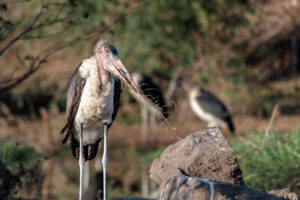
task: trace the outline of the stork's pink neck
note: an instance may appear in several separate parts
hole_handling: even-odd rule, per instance
[[[95,52],[96,57],[97,61],[99,77],[100,81],[100,85],[106,85],[110,80],[110,73],[106,70],[105,70],[104,66],[106,63],[108,58],[105,52],[105,48],[103,46],[101,47],[96,49]]]
[[[100,60],[99,60],[98,56],[96,56],[97,60],[98,74],[100,81],[100,86],[103,85],[109,84],[108,83],[110,80],[110,76],[109,72],[105,70],[103,65],[104,63]]]

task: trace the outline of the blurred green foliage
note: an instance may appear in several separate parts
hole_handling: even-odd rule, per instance
[[[162,88],[166,88],[173,72],[182,71],[193,82],[208,89],[212,84],[223,83],[217,91],[226,90],[223,94],[234,107],[232,111],[241,114],[250,114],[267,116],[275,101],[268,92],[255,92],[255,96],[252,91],[258,91],[263,85],[254,85],[270,79],[275,71],[271,67],[279,58],[277,50],[265,45],[257,47],[246,55],[245,51],[246,47],[233,45],[233,41],[240,28],[249,26],[247,19],[255,14],[257,7],[257,2],[250,0],[234,0],[230,1],[220,0],[205,1],[173,0],[158,1],[124,0],[101,1],[85,0],[63,0],[55,2],[49,1],[32,0],[7,3],[7,10],[0,10],[0,16],[5,20],[10,20],[16,27],[20,27],[20,31],[30,25],[43,4],[44,6],[43,15],[36,21],[35,26],[41,27],[21,37],[21,57],[39,50],[43,47],[59,45],[65,41],[75,40],[72,46],[83,59],[91,55],[94,43],[100,38],[108,39],[117,47],[120,56],[130,70],[134,69],[152,76],[156,82],[160,81]],[[61,89],[61,82],[50,82],[46,77],[36,77],[37,81],[32,81],[13,91],[5,101],[14,114],[29,113],[27,102],[32,101],[36,107],[46,107],[54,110],[65,111],[65,96],[56,94],[56,90]],[[121,121],[127,123],[137,123],[141,120],[139,114],[131,117],[123,116]],[[268,61],[262,74],[262,69],[253,69],[262,61]],[[7,66],[21,65],[17,59],[11,59],[12,65],[8,62]],[[246,101],[245,105],[235,104],[241,101]],[[14,112],[14,105],[18,106],[19,111]],[[36,97],[41,97],[43,101],[36,101]],[[62,21],[54,23],[56,19],[61,19]],[[281,71],[279,67],[276,73],[280,74]],[[38,116],[38,108],[34,109]],[[31,13],[24,12],[32,9]],[[83,37],[77,39],[78,35]]]
[[[163,148],[159,148],[157,149],[153,149],[153,150],[146,153],[142,156],[143,163],[144,161],[147,165],[151,166],[152,162],[155,161],[153,160],[160,157],[160,156],[164,150]]]
[[[32,147],[26,146],[12,141],[8,141],[6,142],[2,142],[0,146],[0,158],[1,160],[12,173],[16,172],[20,166],[25,167],[31,166],[35,164],[41,160],[46,158],[46,155],[38,152],[34,149]]]
[[[125,113],[124,112],[121,116],[120,114],[118,121],[123,124],[129,124],[127,125],[135,124],[139,124],[141,121],[141,114],[142,113],[138,112],[137,113],[129,115]]]
[[[133,1],[120,0],[110,1],[77,1],[77,5],[72,11],[77,16],[86,16],[86,18],[82,18],[82,24],[76,28],[83,29],[91,29],[96,26],[118,16],[121,18],[120,22],[112,26],[111,32],[106,36],[114,42],[119,49],[121,57],[125,57],[126,61],[129,66],[147,73],[157,72],[169,76],[171,75],[170,70],[178,67],[185,68],[196,59],[196,50],[197,46],[207,52],[211,50],[209,44],[210,40],[226,42],[235,34],[239,27],[247,24],[245,14],[252,9],[248,0],[244,0],[224,1],[220,0],[206,1],[202,0],[198,1],[188,1],[184,0],[176,1],[172,0],[160,1],[141,1],[137,0]],[[202,40],[200,45],[198,38]]]
[[[298,129],[290,133],[276,132],[273,131],[269,133],[251,133],[243,140],[237,140],[231,143],[231,145],[238,157],[240,166],[242,170],[245,183],[248,186],[260,189],[264,191],[268,191],[276,189],[281,189],[289,186],[293,191],[300,192],[300,161],[299,163],[300,155],[300,130]]]
[[[18,199],[21,197],[28,195],[32,195],[39,191],[43,179],[42,170],[42,160],[43,162],[47,155],[37,152],[34,148],[27,146],[11,141],[2,141],[0,145],[0,159],[5,165],[12,175],[12,182],[10,195],[9,199]]]

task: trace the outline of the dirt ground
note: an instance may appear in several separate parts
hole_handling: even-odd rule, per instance
[[[41,119],[33,120],[27,117],[14,117],[13,122],[3,118],[0,118],[0,124],[2,128],[0,130],[0,140],[15,140],[32,146],[43,152],[47,151],[48,139],[44,132],[43,124]],[[151,130],[148,131],[148,144],[153,142],[167,145],[197,130],[207,127],[207,124],[200,120],[190,111],[182,115],[179,110],[177,117],[171,116],[168,121],[158,122],[158,134],[151,134]],[[118,115],[116,120],[109,131],[109,143],[112,145],[128,146],[133,145],[142,145],[141,136],[140,132],[141,128],[140,124],[125,124],[118,121]],[[230,140],[234,138],[237,135],[243,136],[252,131],[257,132],[264,131],[270,124],[271,119],[261,118],[253,116],[233,116],[233,118],[236,129],[235,133],[231,134],[228,130],[222,129],[223,134]],[[281,115],[277,112],[271,125],[271,130],[276,130],[282,132],[292,131],[300,127],[300,116],[295,115],[289,116],[285,115]],[[64,137],[59,134],[61,128],[66,119],[63,113],[55,116],[50,116],[51,129],[52,135],[59,149],[61,147],[60,140]]]
[[[121,109],[114,124],[109,131],[109,156],[110,156],[108,173],[115,184],[119,182],[124,191],[129,191],[130,186],[135,185],[139,185],[141,181],[141,177],[143,173],[147,175],[149,167],[134,158],[134,153],[130,153],[131,149],[151,148],[149,149],[163,148],[176,141],[195,131],[206,127],[206,123],[201,121],[191,112],[178,111],[166,122],[162,122],[158,123],[158,134],[148,133],[148,142],[144,143],[141,141],[140,124],[133,124],[129,125],[121,122],[118,117],[125,111]],[[65,114],[57,114],[50,117],[49,123],[51,135],[53,138],[56,149],[60,152],[65,148],[63,155],[57,155],[44,162],[44,170],[50,174],[50,184],[51,188],[49,192],[54,200],[58,196],[62,196],[66,199],[72,199],[76,197],[78,186],[76,180],[70,181],[68,177],[67,171],[75,173],[75,180],[79,169],[77,160],[72,157],[71,152],[68,146],[60,143],[63,138],[59,133],[65,121]],[[51,147],[49,140],[49,136],[42,119],[37,119],[33,120],[28,117],[15,117],[9,120],[0,117],[0,141],[13,140],[30,146],[41,152],[49,154]],[[222,129],[223,134],[230,141],[236,138],[236,136],[243,136],[252,131],[258,132],[263,131],[269,126],[270,119],[259,118],[250,116],[234,116],[233,118],[236,129],[235,135],[229,133],[226,129]],[[300,116],[287,116],[277,113],[271,125],[271,129],[283,132],[288,132],[300,127]],[[98,160],[101,159],[101,150],[99,150]],[[137,192],[130,195],[141,195],[141,193]],[[95,161],[91,161],[91,166],[95,165]],[[117,156],[121,151],[127,152]]]

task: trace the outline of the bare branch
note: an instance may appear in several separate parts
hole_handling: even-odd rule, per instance
[[[16,81],[14,81],[6,86],[5,86],[1,88],[0,89],[0,94],[11,89],[12,88],[13,88],[25,80],[31,75],[39,69],[42,64],[46,62],[46,60],[44,57],[43,59],[36,61],[35,61],[31,64],[30,69],[19,77],[14,80]]]
[[[104,27],[98,31],[96,32],[92,32],[89,34],[85,36],[80,36],[56,46],[57,47],[51,47],[45,50],[37,57],[33,60],[30,66],[29,70],[28,70],[19,77],[16,78],[7,85],[2,87],[0,87],[0,94],[9,90],[15,87],[21,83],[38,70],[46,61],[46,59],[56,52],[79,41],[80,40],[87,40],[93,37],[94,37],[100,33],[103,33],[109,30],[111,26],[112,26],[120,20],[119,16],[117,19],[113,21],[113,23],[109,25]]]
[[[19,51],[18,53],[17,51],[16,56],[19,62],[22,66],[26,66],[26,65],[25,61],[21,58]]]
[[[41,35],[37,36],[26,36],[22,37],[22,40],[26,40],[39,39],[43,39],[52,38],[60,35],[66,32],[66,30],[64,30],[62,31],[46,35],[40,36]]]
[[[27,29],[26,29],[13,39],[3,48],[0,51],[0,56],[9,48],[15,43],[24,35],[31,31],[32,31],[32,29],[37,20],[40,18],[43,12],[43,6],[42,6],[40,11],[35,17],[33,21],[28,27]]]
[[[6,1],[2,1],[1,3],[4,4],[15,3],[19,3],[25,1],[23,0],[10,0]],[[29,2],[31,0],[24,0]]]
[[[84,41],[89,40],[93,38],[99,37],[99,34],[102,34],[110,30],[116,24],[121,20],[124,15],[120,13],[111,23],[107,25],[105,24],[100,26],[98,30],[93,30],[82,35],[73,38],[69,40],[55,43],[54,45],[47,48],[36,56],[34,56],[28,64],[29,68],[20,76],[5,80],[0,82],[0,94],[5,92],[15,87],[21,83],[37,71],[46,61],[50,56],[62,49],[72,45],[80,41]],[[18,41],[20,40],[35,39],[41,39],[48,38],[56,36],[65,32],[65,30],[60,31],[43,35],[29,35],[29,33],[53,25],[66,22],[71,19],[71,16],[67,16],[61,17],[60,14],[62,7],[58,8],[58,12],[55,18],[50,21],[37,24],[37,21],[42,17],[44,13],[44,9],[48,9],[50,5],[51,6],[64,6],[64,3],[49,3],[51,4],[42,5],[40,10],[28,27],[18,35],[9,42],[5,47],[0,50],[0,57],[8,49]],[[26,64],[23,58],[18,54],[16,54],[17,58],[21,65],[25,65]],[[129,13],[136,9],[137,5],[136,5],[127,10],[127,13]]]
[[[13,81],[13,78],[14,74],[10,74],[9,76],[4,78],[4,80],[2,80],[1,79],[0,84],[6,84]]]

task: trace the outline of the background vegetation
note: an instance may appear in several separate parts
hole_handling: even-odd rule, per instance
[[[290,133],[276,132],[274,131],[268,134],[264,133],[252,133],[244,139],[233,142],[231,145],[238,156],[240,166],[243,172],[245,184],[252,187],[262,189],[260,190],[267,191],[288,187],[299,192],[299,179],[300,175],[299,166],[300,153],[299,144],[299,129],[298,129]]]
[[[9,0],[0,2],[0,94],[0,158],[13,175],[23,177],[18,182],[19,191],[15,198],[58,197],[65,199],[74,199],[77,194],[78,171],[68,149],[61,147],[59,131],[65,118],[65,91],[68,78],[77,64],[92,54],[93,45],[100,38],[108,39],[117,47],[120,57],[130,71],[134,70],[150,75],[165,92],[174,73],[183,73],[191,82],[209,90],[222,100],[233,114],[238,137],[228,137],[239,158],[246,184],[266,191],[289,186],[294,191],[299,192],[299,148],[300,94],[299,90],[300,56],[299,28],[300,24],[300,2],[296,0],[277,1],[273,0],[258,1],[254,0],[213,0],[209,1],[171,0],[158,1],[140,0],[116,0],[104,1],[82,0]],[[116,191],[111,193],[112,197],[118,197],[126,195],[141,196],[141,178],[154,158],[158,156],[167,145],[175,141],[173,130],[161,130],[160,134],[146,145],[139,142],[139,128],[140,118],[139,107],[133,103],[128,93],[124,90],[120,110],[111,132],[110,150],[110,187]],[[205,127],[185,106],[185,95],[179,90],[174,101],[176,101],[170,121],[182,137],[195,130]],[[265,135],[265,130],[275,105],[279,106],[272,129],[277,130]],[[42,185],[46,190],[39,187],[35,191],[23,185]],[[132,134],[119,135],[115,134],[123,131]],[[42,108],[46,110],[46,116],[41,113]],[[60,177],[51,182],[51,177]]]

